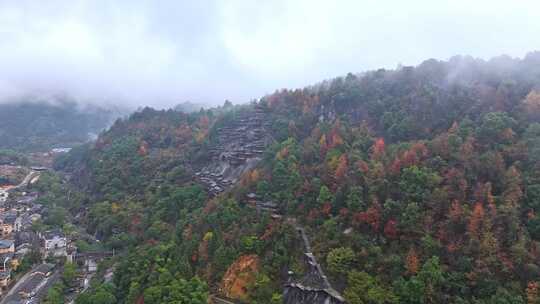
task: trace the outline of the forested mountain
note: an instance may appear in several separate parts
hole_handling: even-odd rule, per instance
[[[80,188],[86,197],[76,202],[64,200],[64,207],[75,213],[85,209],[84,222],[90,233],[95,233],[106,245],[123,252],[112,284],[96,285],[77,302],[90,304],[97,293],[109,293],[120,303],[203,303],[210,292],[251,303],[281,303],[288,270],[298,279],[307,271],[301,257],[305,250],[295,228],[304,227],[313,251],[332,285],[350,303],[540,303],[540,53],[533,53],[520,60],[502,57],[486,61],[457,56],[446,62],[429,60],[417,66],[347,75],[302,89],[278,91],[248,105],[219,107],[190,114],[146,108],[115,124],[94,143],[74,150],[55,164],[57,169],[70,173],[72,186]],[[249,144],[250,137],[241,134],[254,110],[265,114],[260,124],[266,138],[272,138],[260,156],[250,156],[253,151],[220,150],[220,139]],[[213,197],[199,174],[216,162],[231,170],[231,184]],[[256,159],[254,168],[231,164]],[[217,173],[207,173],[219,184],[224,177]]]
[[[186,113],[190,113],[199,111],[201,109],[201,105],[187,101],[174,106],[174,110]]]
[[[47,151],[52,148],[63,147],[69,147],[86,142],[111,124],[121,114],[118,110],[106,109],[96,106],[83,106],[64,98],[52,101],[42,101],[29,98],[0,104],[0,149],[10,149],[20,151]]]

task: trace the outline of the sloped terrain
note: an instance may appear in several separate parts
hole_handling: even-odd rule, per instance
[[[199,171],[195,173],[197,177],[207,188],[210,194],[214,196],[228,189],[230,186],[235,184],[243,174],[255,168],[260,160],[265,150],[272,142],[271,136],[268,129],[269,122],[265,115],[264,108],[260,106],[254,106],[253,109],[245,110],[234,116],[233,120],[226,125],[217,128],[214,143],[209,147],[210,164],[204,167]]]
[[[0,149],[10,149],[20,151],[48,151],[54,148],[70,147],[84,143],[94,138],[104,129],[111,125],[116,118],[122,115],[121,111],[102,108],[95,106],[82,106],[72,101],[61,99],[50,101],[35,100],[30,98],[0,104]]]
[[[521,60],[502,57],[487,61],[456,57],[447,62],[429,60],[416,67],[351,74],[302,89],[276,91],[253,104],[235,107],[228,105],[189,114],[170,111],[143,110],[115,124],[87,149],[72,152],[57,168],[72,172],[72,180],[88,188],[84,220],[90,232],[99,236],[104,244],[121,252],[122,258],[115,273],[113,292],[120,303],[163,303],[191,291],[202,299],[210,293],[219,293],[228,269],[242,256],[258,256],[258,272],[241,286],[243,299],[249,303],[300,303],[312,300],[313,291],[330,290],[329,285],[349,303],[537,303],[540,278],[540,54],[534,53]],[[297,229],[301,226],[309,237],[309,250],[303,243]],[[305,293],[283,292],[294,289],[309,291]]]

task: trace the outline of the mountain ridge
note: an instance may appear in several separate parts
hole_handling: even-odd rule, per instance
[[[116,270],[113,291],[120,303],[159,303],[174,296],[169,291],[178,279],[204,281],[202,289],[217,293],[224,274],[234,262],[252,254],[260,257],[261,269],[245,287],[243,298],[253,303],[279,303],[289,271],[300,276],[306,271],[301,262],[304,253],[290,219],[304,225],[312,237],[312,250],[335,287],[349,303],[493,303],[526,303],[540,280],[539,250],[540,246],[540,158],[536,155],[540,148],[540,55],[534,52],[521,61],[504,57],[488,61],[457,57],[445,62],[429,60],[418,66],[351,74],[302,89],[278,91],[247,105],[219,107],[188,113],[147,108],[115,123],[92,144],[72,152],[57,162],[56,169],[71,172],[74,184],[84,184],[89,196],[85,204],[87,228],[114,249],[130,248]],[[242,172],[225,192],[212,193],[196,179],[196,169],[214,162],[212,150],[223,129],[235,125],[256,108],[260,108],[268,124],[264,131],[274,141],[266,145],[256,165]],[[269,203],[273,206],[270,212],[260,207]],[[152,265],[149,272],[138,265]]]
[[[122,115],[118,110],[108,109],[97,106],[89,105],[84,106],[74,101],[60,99],[51,101],[33,100],[22,100],[0,103],[0,149],[10,149],[22,152],[48,151],[53,148],[71,147],[88,141],[98,136],[100,132],[112,124],[113,120]]]

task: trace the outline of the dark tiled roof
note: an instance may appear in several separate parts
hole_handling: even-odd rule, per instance
[[[59,229],[57,229],[53,230],[47,231],[42,234],[42,237],[46,239],[52,239],[55,237],[64,237],[64,233]]]
[[[0,222],[10,224],[14,224],[17,217],[17,216],[16,212],[14,212],[8,211],[10,212],[6,212],[0,215]]]
[[[0,248],[4,249],[7,248],[8,248],[15,244],[14,243],[12,240],[0,240]]]
[[[10,276],[11,275],[11,271],[9,270],[5,270],[7,271],[0,271],[0,279],[4,279]]]

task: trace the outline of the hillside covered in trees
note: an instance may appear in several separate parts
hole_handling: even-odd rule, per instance
[[[73,101],[64,98],[51,101],[45,101],[29,98],[28,99],[16,100],[0,103],[0,149],[8,149],[20,151],[47,151],[52,148],[65,147],[71,147],[86,142],[97,135],[100,131],[106,128],[121,114],[117,111],[93,106],[82,106]]]
[[[56,162],[56,168],[69,175],[71,184],[86,196],[76,204],[65,201],[64,208],[83,215],[81,221],[107,245],[123,253],[116,269],[113,284],[96,284],[77,301],[90,304],[97,293],[110,293],[118,303],[204,303],[211,293],[251,303],[281,303],[282,291],[290,270],[299,278],[306,270],[301,261],[303,249],[295,227],[305,227],[313,251],[333,286],[350,303],[540,303],[540,53],[532,53],[521,60],[501,57],[486,61],[459,56],[445,62],[428,60],[418,66],[351,74],[302,89],[277,91],[249,105],[220,107],[188,114],[147,108],[117,122],[93,143],[76,149]],[[214,148],[224,133],[241,128],[246,113],[256,108],[265,113],[264,135],[270,139],[256,165],[240,171],[231,186],[215,196],[210,194],[196,173],[213,163],[231,161],[230,151],[213,158]],[[242,153],[233,159],[242,162]]]

